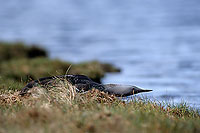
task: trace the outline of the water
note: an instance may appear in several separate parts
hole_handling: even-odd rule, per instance
[[[166,1],[150,0],[127,0],[123,1],[117,0],[84,0],[27,0],[0,0],[1,7],[0,10],[0,40],[11,41],[21,40],[30,43],[38,43],[47,48],[50,53],[51,58],[58,58],[69,61],[77,62],[96,59],[105,62],[109,62],[121,68],[122,72],[118,74],[108,74],[103,80],[104,83],[134,84],[140,87],[155,90],[151,93],[145,94],[149,97],[153,97],[159,100],[169,100],[178,103],[184,101],[197,108],[200,108],[200,25],[200,0],[170,0]]]

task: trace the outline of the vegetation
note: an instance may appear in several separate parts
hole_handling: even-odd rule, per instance
[[[88,76],[92,79],[97,82],[100,82],[101,78],[104,77],[105,73],[108,72],[117,72],[121,71],[117,68],[116,68],[109,64],[103,63],[101,63],[97,61],[83,62],[84,63],[75,64],[70,62],[66,62],[58,60],[53,60],[48,58],[47,56],[47,52],[43,49],[39,48],[35,46],[31,46],[29,47],[20,42],[14,43],[9,43],[1,42],[0,45],[0,82],[1,82],[0,86],[0,90],[5,90],[10,89],[14,90],[22,88],[29,80],[37,79],[42,77],[60,75],[66,74],[67,69],[71,66],[70,70],[67,74],[83,74]]]
[[[176,106],[168,105],[167,107],[152,101],[133,98],[132,102],[126,103],[113,96],[94,90],[84,94],[77,94],[74,88],[66,82],[53,87],[42,88],[40,87],[33,88],[29,94],[24,97],[17,96],[18,92],[5,92],[0,95],[0,132],[6,132],[4,133],[13,132],[58,132],[98,132],[148,132],[152,133],[159,132],[179,132],[183,133],[194,132],[200,132],[200,117],[199,112],[194,110],[183,104]]]
[[[120,71],[109,64],[103,64],[96,61],[75,64],[58,60],[52,60],[48,58],[45,50],[39,48],[35,48],[43,54],[32,54],[30,55],[32,47],[24,46],[21,42],[20,44],[0,43],[0,133],[19,132],[68,132],[72,133],[81,132],[89,132],[93,133],[104,132],[139,132],[148,132],[153,133],[158,132],[179,132],[183,133],[194,132],[200,132],[200,116],[199,111],[191,108],[185,104],[174,105],[162,104],[147,99],[139,98],[134,98],[129,102],[127,103],[115,97],[96,90],[92,90],[87,93],[81,94],[76,92],[74,87],[64,80],[57,79],[47,86],[39,86],[32,89],[30,91],[26,96],[22,97],[18,95],[19,91],[29,79],[36,79],[40,77],[51,76],[65,74],[70,65],[73,64],[69,72],[75,74],[84,74],[99,82],[106,72],[115,72]]]
[[[11,43],[7,42],[0,42],[0,62],[5,61],[7,61],[13,59],[29,58],[42,57],[47,57],[47,53],[46,50],[43,49],[38,47],[39,46],[33,45],[29,46],[25,46],[23,42],[15,42]]]

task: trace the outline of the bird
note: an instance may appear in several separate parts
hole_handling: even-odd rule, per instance
[[[54,80],[58,78],[67,80],[72,86],[75,86],[77,92],[86,92],[93,89],[98,89],[96,90],[102,91],[109,94],[114,95],[118,97],[124,97],[128,96],[133,95],[144,92],[149,92],[154,90],[148,90],[142,89],[136,86],[132,85],[111,84],[101,84],[93,81],[93,80],[88,77],[84,75],[59,75],[61,76],[56,76],[46,77],[40,78],[37,80],[32,81],[29,83],[23,88],[21,90],[19,94],[19,95],[23,96],[28,93],[29,90],[34,87],[38,85],[44,85],[52,80]]]

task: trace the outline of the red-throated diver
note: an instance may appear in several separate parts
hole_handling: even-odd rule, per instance
[[[69,83],[76,87],[77,92],[84,92],[90,90],[94,88],[95,89],[99,89],[97,90],[103,91],[109,94],[112,94],[118,96],[127,96],[132,95],[143,92],[148,92],[153,90],[144,90],[139,88],[135,86],[129,85],[109,84],[105,84],[105,85],[97,83],[93,81],[89,78],[87,76],[81,75],[62,75],[60,76],[46,77],[38,79],[38,80],[33,81],[29,83],[21,90],[20,95],[22,95],[22,96],[28,92],[29,90],[35,86],[39,85],[37,84],[43,85],[47,83],[51,80],[58,78],[66,79]]]

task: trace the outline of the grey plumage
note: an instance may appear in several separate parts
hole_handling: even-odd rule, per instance
[[[89,78],[87,76],[81,75],[60,75],[62,76],[47,77],[38,79],[38,80],[33,81],[29,83],[21,90],[20,95],[22,96],[28,92],[31,88],[39,84],[42,85],[43,85],[57,78],[60,78],[65,79],[70,83],[77,88],[77,92],[84,92],[90,90],[94,88],[95,89],[99,89],[97,90],[103,91],[109,94],[112,94],[118,96],[127,96],[132,95],[143,92],[148,92],[153,90],[147,90],[141,89],[135,86],[129,85],[110,84],[105,84],[105,85],[97,83],[93,81]]]

